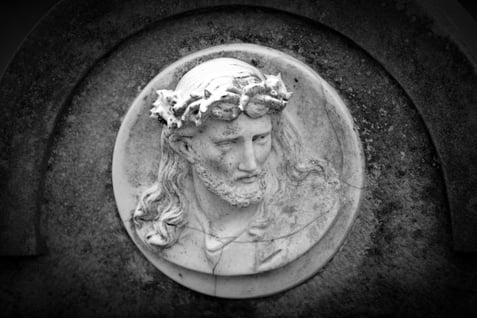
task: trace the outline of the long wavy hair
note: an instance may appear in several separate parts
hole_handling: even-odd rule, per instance
[[[157,112],[151,111],[158,119],[177,118],[174,112],[183,109],[177,105],[176,96],[195,96],[202,91],[205,104],[215,100],[212,96],[219,97],[217,105],[234,105],[232,110],[238,110],[242,105],[244,113],[254,118],[269,113],[272,121],[272,150],[279,159],[276,175],[280,177],[272,188],[276,197],[286,197],[285,182],[280,182],[281,176],[288,176],[288,180],[294,182],[303,180],[311,173],[327,175],[327,168],[323,161],[304,159],[299,134],[286,112],[282,111],[291,94],[285,88],[280,75],[276,76],[265,75],[252,65],[236,59],[228,58],[218,58],[197,65],[186,73],[177,84],[175,91],[162,90],[158,91]],[[173,146],[184,132],[177,124],[175,128],[166,121],[161,137],[161,156],[156,183],[142,194],[133,216],[133,220],[139,237],[146,243],[167,248],[176,242],[187,221],[188,200],[185,196],[186,186],[191,177],[191,166],[183,156],[175,151]],[[248,101],[259,96],[258,107],[250,107],[258,111],[250,113]],[[236,93],[240,93],[238,104],[228,99],[225,104],[221,97],[231,96]],[[257,220],[257,227],[263,227],[270,223],[270,217],[266,217],[267,220]],[[282,107],[271,107],[275,103],[279,103]],[[185,97],[186,105],[192,106],[187,103],[191,101]],[[217,114],[212,110],[207,113]]]
[[[142,194],[133,216],[134,223],[138,230],[147,225],[147,230],[140,237],[145,243],[163,247],[170,247],[176,242],[187,221],[187,200],[184,193],[185,183],[191,174],[190,164],[178,153],[170,145],[180,137],[172,130],[164,129],[161,136],[161,156],[156,183]],[[312,173],[322,175],[327,179],[332,177],[337,183],[336,173],[325,161],[321,160],[304,158],[299,133],[285,112],[277,114],[271,114],[272,124],[272,151],[280,158],[280,164],[277,169],[277,173],[285,174],[290,182],[298,182],[304,180]],[[284,194],[286,184],[280,181],[274,195],[280,197]]]

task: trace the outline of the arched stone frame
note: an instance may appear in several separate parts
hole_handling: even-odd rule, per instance
[[[324,25],[350,39],[373,57],[394,77],[409,96],[424,119],[440,158],[445,179],[452,219],[455,249],[462,251],[477,251],[477,238],[474,230],[477,225],[477,218],[472,213],[477,207],[476,151],[473,139],[477,132],[475,105],[477,97],[475,89],[475,69],[451,40],[434,35],[428,26],[413,22],[413,16],[427,16],[420,8],[411,4],[397,9],[393,3],[385,6],[369,1],[362,4],[332,1],[317,3],[278,1],[204,1],[176,4],[171,1],[116,2],[70,1],[60,2],[28,37],[5,73],[0,84],[0,95],[4,104],[1,117],[3,146],[2,173],[7,176],[2,187],[3,216],[1,222],[2,255],[35,255],[43,251],[38,212],[42,195],[42,179],[48,163],[49,151],[56,124],[76,87],[96,62],[126,39],[157,22],[179,14],[221,6],[251,6],[282,11],[303,17]]]

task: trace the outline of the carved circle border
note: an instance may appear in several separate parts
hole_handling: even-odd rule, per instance
[[[364,159],[359,138],[354,128],[353,120],[346,106],[335,90],[328,84],[313,70],[298,60],[277,50],[252,44],[227,44],[202,50],[182,58],[165,69],[148,84],[132,104],[122,124],[117,137],[113,157],[113,188],[119,212],[129,234],[138,247],[151,263],[169,277],[179,283],[196,291],[215,296],[229,298],[248,298],[266,296],[294,287],[312,276],[331,260],[343,242],[358,213],[364,181]],[[132,128],[138,120],[144,120],[144,104],[152,102],[155,90],[165,83],[173,83],[189,69],[198,63],[220,56],[237,57],[250,55],[268,59],[277,65],[284,61],[296,71],[317,84],[322,86],[328,101],[333,101],[325,107],[330,118],[330,123],[339,125],[337,139],[343,155],[343,167],[341,172],[342,192],[346,194],[343,205],[331,226],[313,247],[297,259],[278,269],[251,275],[229,276],[215,276],[190,270],[171,263],[154,254],[136,235],[131,222],[131,215],[137,201],[138,191],[130,184],[125,167],[125,154],[127,150],[127,141],[131,136]]]

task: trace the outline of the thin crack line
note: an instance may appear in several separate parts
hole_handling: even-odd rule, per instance
[[[338,138],[338,133],[337,135],[336,129],[333,122],[330,117],[328,108],[328,104],[329,104],[326,98],[326,95],[323,86],[321,88],[322,93],[324,97],[324,107],[326,115],[331,125],[333,132],[338,143],[341,151],[340,150],[341,164],[341,174],[339,175],[343,175],[344,157],[343,150],[343,146],[341,142],[340,138]]]
[[[368,187],[366,186],[361,187],[357,186],[356,186],[345,181],[340,179],[340,183],[341,182],[344,184],[348,186],[359,190],[363,190],[368,189]]]
[[[214,295],[217,295],[217,283],[218,275],[215,274],[216,269],[221,260],[223,253],[224,249],[222,248],[220,252],[219,258],[218,259],[216,263],[212,269],[212,274],[214,278]]]
[[[234,243],[235,244],[244,244],[257,243],[272,242],[276,240],[287,238],[294,235],[299,232],[303,231],[306,227],[310,226],[311,224],[315,222],[319,219],[326,216],[331,212],[327,210],[327,212],[313,219],[309,222],[304,225],[300,228],[296,230],[285,235],[284,235],[270,239],[261,240],[241,241],[237,242],[233,241],[228,244]],[[220,240],[222,238],[213,234],[205,233],[203,230],[185,225],[185,229],[186,228],[205,234],[203,235],[209,235],[215,238]],[[240,236],[236,236],[235,239],[239,237]],[[234,238],[232,235],[230,238]]]

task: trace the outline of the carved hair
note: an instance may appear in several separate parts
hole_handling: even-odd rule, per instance
[[[161,139],[161,159],[158,172],[157,182],[143,194],[134,215],[134,223],[140,227],[145,223],[152,223],[152,230],[142,238],[146,243],[164,247],[169,247],[176,242],[187,220],[185,203],[187,201],[183,194],[186,179],[190,173],[190,164],[169,145],[178,136],[169,130],[164,129]],[[330,182],[338,183],[335,171],[322,160],[308,160],[303,157],[302,146],[297,130],[285,114],[276,114],[271,116],[272,120],[272,148],[275,153],[283,156],[282,168],[290,181],[297,182],[305,179],[313,173],[323,176],[327,179],[334,179]],[[284,190],[285,184],[280,184],[276,194],[279,198]]]
[[[170,117],[162,132],[161,139],[161,159],[158,172],[157,182],[141,196],[137,209],[134,213],[133,220],[138,230],[145,229],[140,236],[145,243],[164,247],[169,247],[175,243],[187,221],[186,213],[187,209],[186,204],[187,200],[184,195],[185,182],[191,172],[190,164],[170,146],[188,129],[178,127],[178,125],[169,125]],[[286,113],[272,112],[265,111],[261,116],[269,113],[272,120],[272,149],[282,160],[279,173],[287,174],[289,180],[293,182],[303,180],[313,172],[327,177],[331,174],[334,180],[335,174],[331,167],[327,167],[323,161],[315,160],[308,160],[303,157],[302,148],[298,132]],[[249,92],[247,96],[255,96],[259,89],[254,93],[249,91],[254,83],[260,83],[257,79],[261,75],[258,70],[240,60],[240,67],[246,71],[240,76],[234,75],[234,82],[236,91]],[[246,96],[237,100],[235,106],[248,103]],[[283,193],[285,184],[278,184],[277,195]],[[200,118],[200,124],[203,123],[204,118]],[[232,119],[222,118],[227,121]],[[219,89],[222,85],[216,85]],[[179,82],[178,87],[182,84]]]
[[[161,160],[159,165],[157,181],[152,187],[148,189],[142,194],[137,208],[134,214],[134,221],[137,226],[141,227],[144,222],[152,222],[152,231],[141,238],[147,243],[166,247],[174,244],[178,237],[179,232],[185,224],[185,205],[186,199],[183,192],[185,180],[190,170],[189,164],[184,158],[171,148],[171,142],[170,138],[175,138],[170,132],[164,129],[161,136]]]

